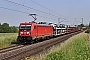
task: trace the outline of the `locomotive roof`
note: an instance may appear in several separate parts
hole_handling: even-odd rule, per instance
[[[21,22],[20,25],[23,24],[28,24],[37,23],[35,22]]]
[[[36,25],[43,26],[49,26],[51,25],[45,24],[40,24],[39,22],[39,24],[35,22],[21,22],[20,25],[29,24],[36,23]]]

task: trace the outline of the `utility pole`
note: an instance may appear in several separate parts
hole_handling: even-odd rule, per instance
[[[58,18],[58,27],[60,23],[60,18]]]
[[[82,20],[82,25],[83,23],[83,18],[81,18]]]

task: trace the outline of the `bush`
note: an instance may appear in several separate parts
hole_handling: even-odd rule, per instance
[[[89,29],[84,32],[86,33],[90,33],[90,27]]]
[[[4,24],[0,24],[0,33],[17,33],[18,31],[17,27],[15,26],[9,26],[9,24],[7,23],[2,23]]]

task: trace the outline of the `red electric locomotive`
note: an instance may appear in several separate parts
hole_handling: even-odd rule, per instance
[[[42,38],[49,37],[53,35],[53,27],[50,25],[46,25],[38,24],[35,22],[21,22],[18,29],[19,30],[18,33],[18,41],[23,42],[32,42],[34,40],[41,39]]]

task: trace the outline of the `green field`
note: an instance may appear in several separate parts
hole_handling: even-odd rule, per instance
[[[19,34],[15,33],[0,33],[0,48],[6,47],[12,44],[12,43],[16,42],[17,36]]]

